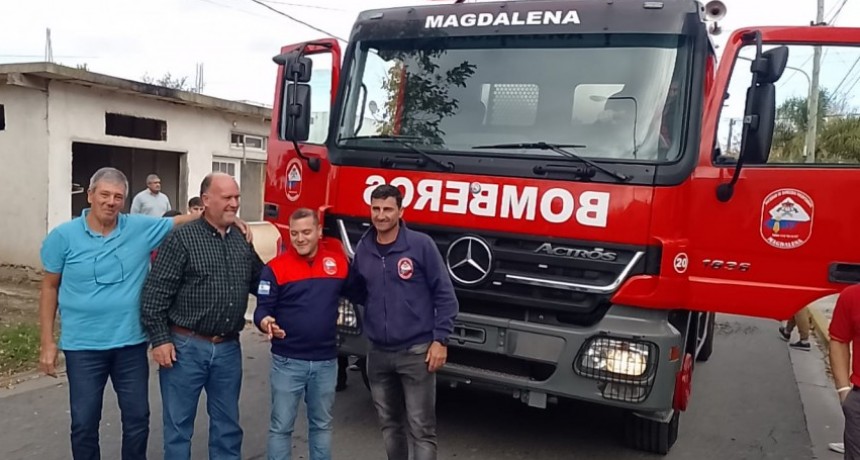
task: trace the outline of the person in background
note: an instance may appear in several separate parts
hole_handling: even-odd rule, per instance
[[[188,213],[191,214],[202,215],[204,208],[203,202],[201,198],[197,196],[191,198],[188,202]]]
[[[793,348],[805,351],[809,351],[811,348],[809,341],[811,320],[808,308],[805,307],[799,311],[790,319],[789,319],[784,327],[779,327],[778,331],[781,337],[784,341],[789,342],[789,346]],[[796,325],[799,335],[798,341],[794,342],[790,342],[792,332]]]
[[[157,217],[161,216],[166,212],[171,210],[171,205],[167,196],[161,192],[161,179],[156,174],[149,174],[146,179],[147,188],[136,195],[132,202],[130,214],[142,214]]]

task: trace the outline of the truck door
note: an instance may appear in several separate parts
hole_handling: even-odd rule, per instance
[[[673,266],[663,268],[673,275],[688,277],[688,304],[694,309],[784,319],[818,298],[838,292],[847,285],[860,281],[860,199],[857,194],[860,183],[860,50],[860,29],[824,27],[744,29],[731,36],[723,52],[714,90],[707,105],[701,142],[701,159],[691,182],[694,197],[685,225],[690,229],[689,251],[675,256]],[[745,122],[767,129],[767,114],[745,112],[756,52],[755,35],[760,34],[763,54],[774,53],[767,65],[777,65],[779,51],[774,48],[784,46],[789,53],[782,76],[770,86],[775,91],[773,139],[768,155],[746,157],[730,196],[718,197],[718,186],[732,182],[743,142],[755,143],[752,130],[744,135]],[[756,97],[763,98],[770,85],[760,77]]]
[[[318,210],[326,206],[327,189],[331,170],[325,145],[329,132],[331,109],[337,90],[341,60],[340,47],[335,39],[320,40],[284,46],[275,61],[279,64],[278,68],[267,162],[264,212],[266,220],[275,224],[283,236],[282,243],[288,243],[287,228],[290,214],[300,206]],[[290,109],[287,99],[296,84],[285,69],[285,59],[293,59],[301,52],[302,57],[308,58],[311,63],[310,75],[297,84],[310,93],[307,99],[311,106],[307,141],[295,142],[286,138],[285,124]]]

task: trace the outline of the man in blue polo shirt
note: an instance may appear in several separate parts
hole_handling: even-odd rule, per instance
[[[349,270],[347,260],[339,241],[322,239],[322,229],[317,214],[310,209],[300,208],[291,215],[289,223],[291,246],[288,251],[269,262],[261,273],[254,319],[257,326],[271,338],[273,352],[270,380],[272,395],[271,421],[268,440],[268,460],[290,460],[292,448],[292,435],[300,401],[304,397],[307,406],[309,460],[331,460],[332,407],[334,402],[337,371],[336,325],[340,292],[344,287]]]
[[[109,377],[116,392],[122,420],[122,459],[145,459],[146,455],[149,425],[147,339],[140,320],[140,296],[148,269],[150,252],[158,246],[174,226],[196,219],[194,215],[161,218],[121,214],[128,191],[127,179],[120,170],[103,167],[92,176],[86,198],[92,207],[83,211],[82,215],[53,229],[44,240],[40,255],[44,269],[40,301],[41,339],[40,366],[47,375],[56,376],[57,345],[54,341],[54,322],[59,309],[61,328],[59,347],[64,352],[70,392],[72,453],[75,460],[100,458],[99,433],[104,388]]]

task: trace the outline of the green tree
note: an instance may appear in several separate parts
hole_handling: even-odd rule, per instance
[[[816,137],[815,160],[820,163],[860,162],[860,118],[853,114],[845,99],[838,100],[826,89],[822,89],[819,96],[819,105]],[[771,157],[774,162],[800,163],[806,161],[803,155],[808,124],[808,108],[807,99],[800,97],[793,97],[783,101],[777,109]]]
[[[161,78],[154,78],[146,74],[143,75],[142,82],[153,85],[160,86],[183,91],[189,91],[190,87],[187,76],[179,77],[173,77],[170,72],[166,72]]]
[[[388,93],[378,133],[388,135],[395,134],[424,137],[429,142],[441,142],[445,133],[440,128],[440,124],[443,119],[454,114],[459,107],[459,101],[449,94],[453,87],[465,87],[468,79],[474,75],[476,66],[465,61],[454,67],[443,72],[439,70],[438,60],[445,54],[445,50],[411,50],[386,52],[383,58],[395,64],[390,67],[381,87]],[[399,133],[395,128],[400,124]]]

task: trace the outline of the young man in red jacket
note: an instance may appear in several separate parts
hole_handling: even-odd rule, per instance
[[[254,320],[261,331],[268,334],[271,340],[272,362],[270,377],[272,396],[271,420],[268,441],[268,459],[291,459],[292,435],[300,401],[304,396],[307,408],[310,460],[331,460],[332,411],[335,395],[337,366],[336,326],[339,296],[349,274],[349,265],[339,241],[333,240],[329,242],[322,238],[322,229],[317,213],[304,207],[291,214],[289,228],[291,246],[288,251],[270,261],[261,273]]]
[[[832,372],[845,417],[844,440],[844,458],[848,460],[860,460],[860,284],[848,287],[842,291],[838,298],[829,329],[831,338],[830,345],[830,360]]]

